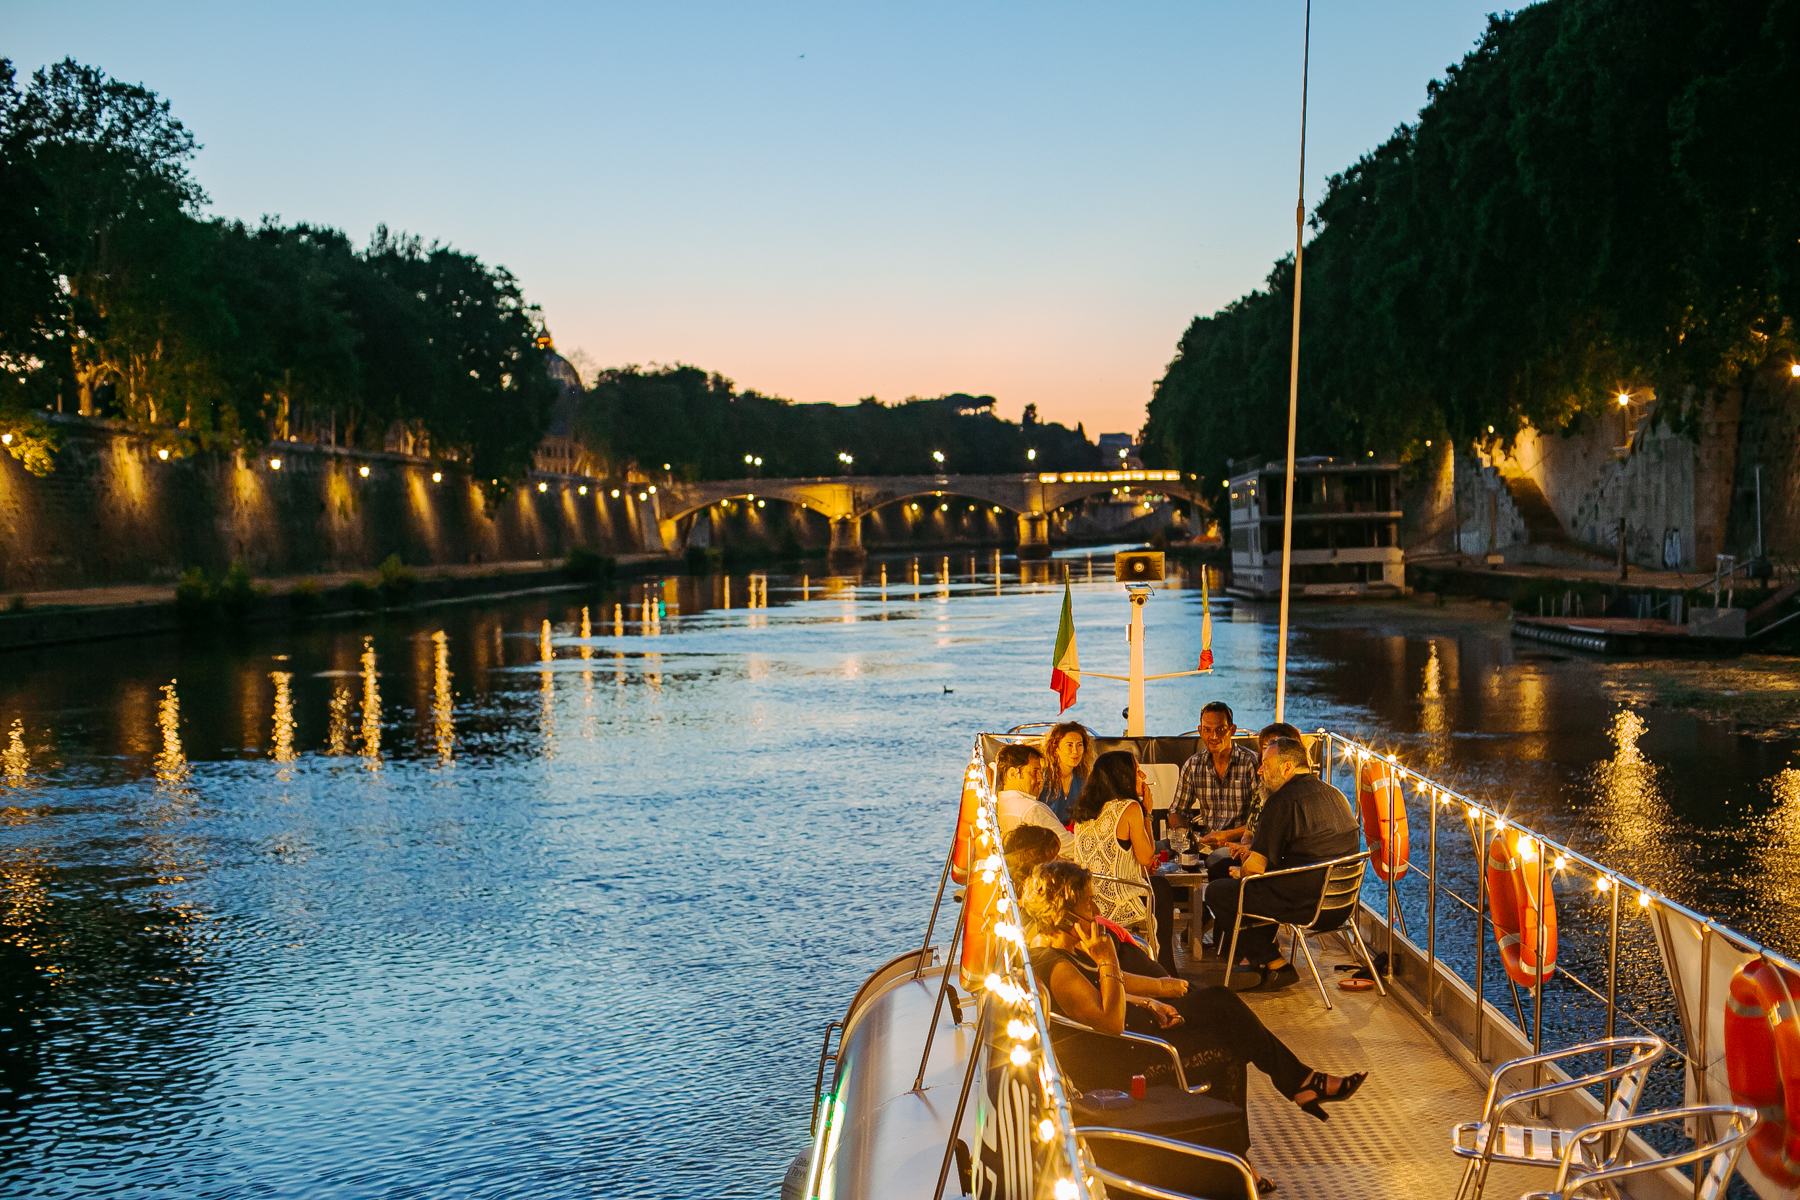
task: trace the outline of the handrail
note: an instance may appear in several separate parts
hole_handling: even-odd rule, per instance
[[[1142,1132],[1108,1127],[1083,1127],[1080,1132],[1084,1139],[1099,1141],[1119,1141],[1158,1148],[1232,1167],[1238,1171],[1245,1185],[1246,1200],[1254,1200],[1257,1195],[1255,1174],[1244,1159],[1235,1154]],[[1194,1200],[1191,1196],[1132,1179],[1090,1162],[1088,1171],[1109,1186],[1151,1197],[1155,1200]]]
[[[1211,1083],[1205,1083],[1195,1086],[1188,1086],[1177,1048],[1167,1040],[1135,1032],[1127,1029],[1116,1035],[1107,1034],[1088,1025],[1074,1020],[1053,1011],[1050,1015],[1052,1023],[1101,1037],[1117,1037],[1122,1040],[1156,1046],[1167,1052],[1172,1062],[1178,1086],[1190,1094],[1202,1094],[1210,1091]]]

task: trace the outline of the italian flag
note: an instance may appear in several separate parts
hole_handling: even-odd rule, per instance
[[[1059,714],[1075,703],[1080,683],[1080,675],[1075,634],[1072,617],[1072,600],[1069,584],[1065,580],[1065,595],[1054,654],[1051,688],[1059,693],[1060,703]]]
[[[1201,569],[1202,578],[1203,608],[1202,645],[1198,662],[1198,671],[1202,673],[1210,673],[1213,668],[1212,637],[1212,623],[1207,584],[1209,569],[1203,565]]]

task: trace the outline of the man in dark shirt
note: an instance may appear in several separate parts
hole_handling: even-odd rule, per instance
[[[1257,824],[1250,852],[1231,879],[1216,881],[1208,886],[1205,899],[1215,918],[1215,938],[1222,950],[1228,945],[1246,877],[1325,861],[1357,853],[1360,831],[1345,795],[1313,774],[1304,744],[1285,736],[1267,743],[1260,768],[1267,798]],[[1246,912],[1286,922],[1307,922],[1315,913],[1323,881],[1323,871],[1301,873],[1263,882],[1252,888]],[[1276,952],[1275,924],[1247,924],[1238,936],[1238,962],[1263,973],[1263,982],[1283,986],[1299,976]],[[1350,915],[1350,906],[1326,918],[1332,928]]]

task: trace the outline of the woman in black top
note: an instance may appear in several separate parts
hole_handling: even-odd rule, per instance
[[[1038,867],[1027,879],[1020,897],[1021,912],[1033,927],[1029,953],[1039,986],[1046,989],[1055,1012],[1114,1037],[1127,1028],[1160,1037],[1174,1045],[1189,1083],[1211,1082],[1213,1096],[1242,1108],[1245,1102],[1245,1063],[1255,1063],[1282,1094],[1319,1120],[1328,1119],[1321,1106],[1350,1098],[1367,1074],[1340,1077],[1309,1069],[1231,990],[1217,987],[1191,988],[1185,979],[1130,976],[1121,970],[1112,939],[1094,924],[1095,906],[1087,869],[1058,860]],[[1073,1041],[1069,1058],[1058,1047],[1058,1057],[1080,1088],[1127,1087],[1132,1074],[1143,1073],[1153,1082],[1174,1082],[1173,1068],[1165,1056],[1139,1062],[1116,1047],[1109,1054],[1077,1056],[1079,1048]]]

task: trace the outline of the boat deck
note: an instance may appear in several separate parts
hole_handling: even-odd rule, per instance
[[[1447,1200],[1455,1195],[1465,1162],[1449,1152],[1450,1125],[1479,1117],[1485,1096],[1483,1088],[1399,1002],[1375,992],[1345,992],[1336,988],[1333,964],[1353,961],[1329,937],[1320,964],[1335,1007],[1327,1012],[1301,960],[1302,981],[1275,993],[1242,993],[1257,1015],[1308,1064],[1337,1075],[1368,1069],[1372,1074],[1351,1102],[1325,1108],[1332,1120],[1321,1124],[1280,1096],[1261,1072],[1251,1067],[1247,1094],[1253,1165],[1279,1185],[1278,1200]],[[1508,1200],[1552,1182],[1548,1172],[1497,1166],[1490,1172],[1485,1195]],[[1182,972],[1190,978],[1213,981],[1219,972]]]

